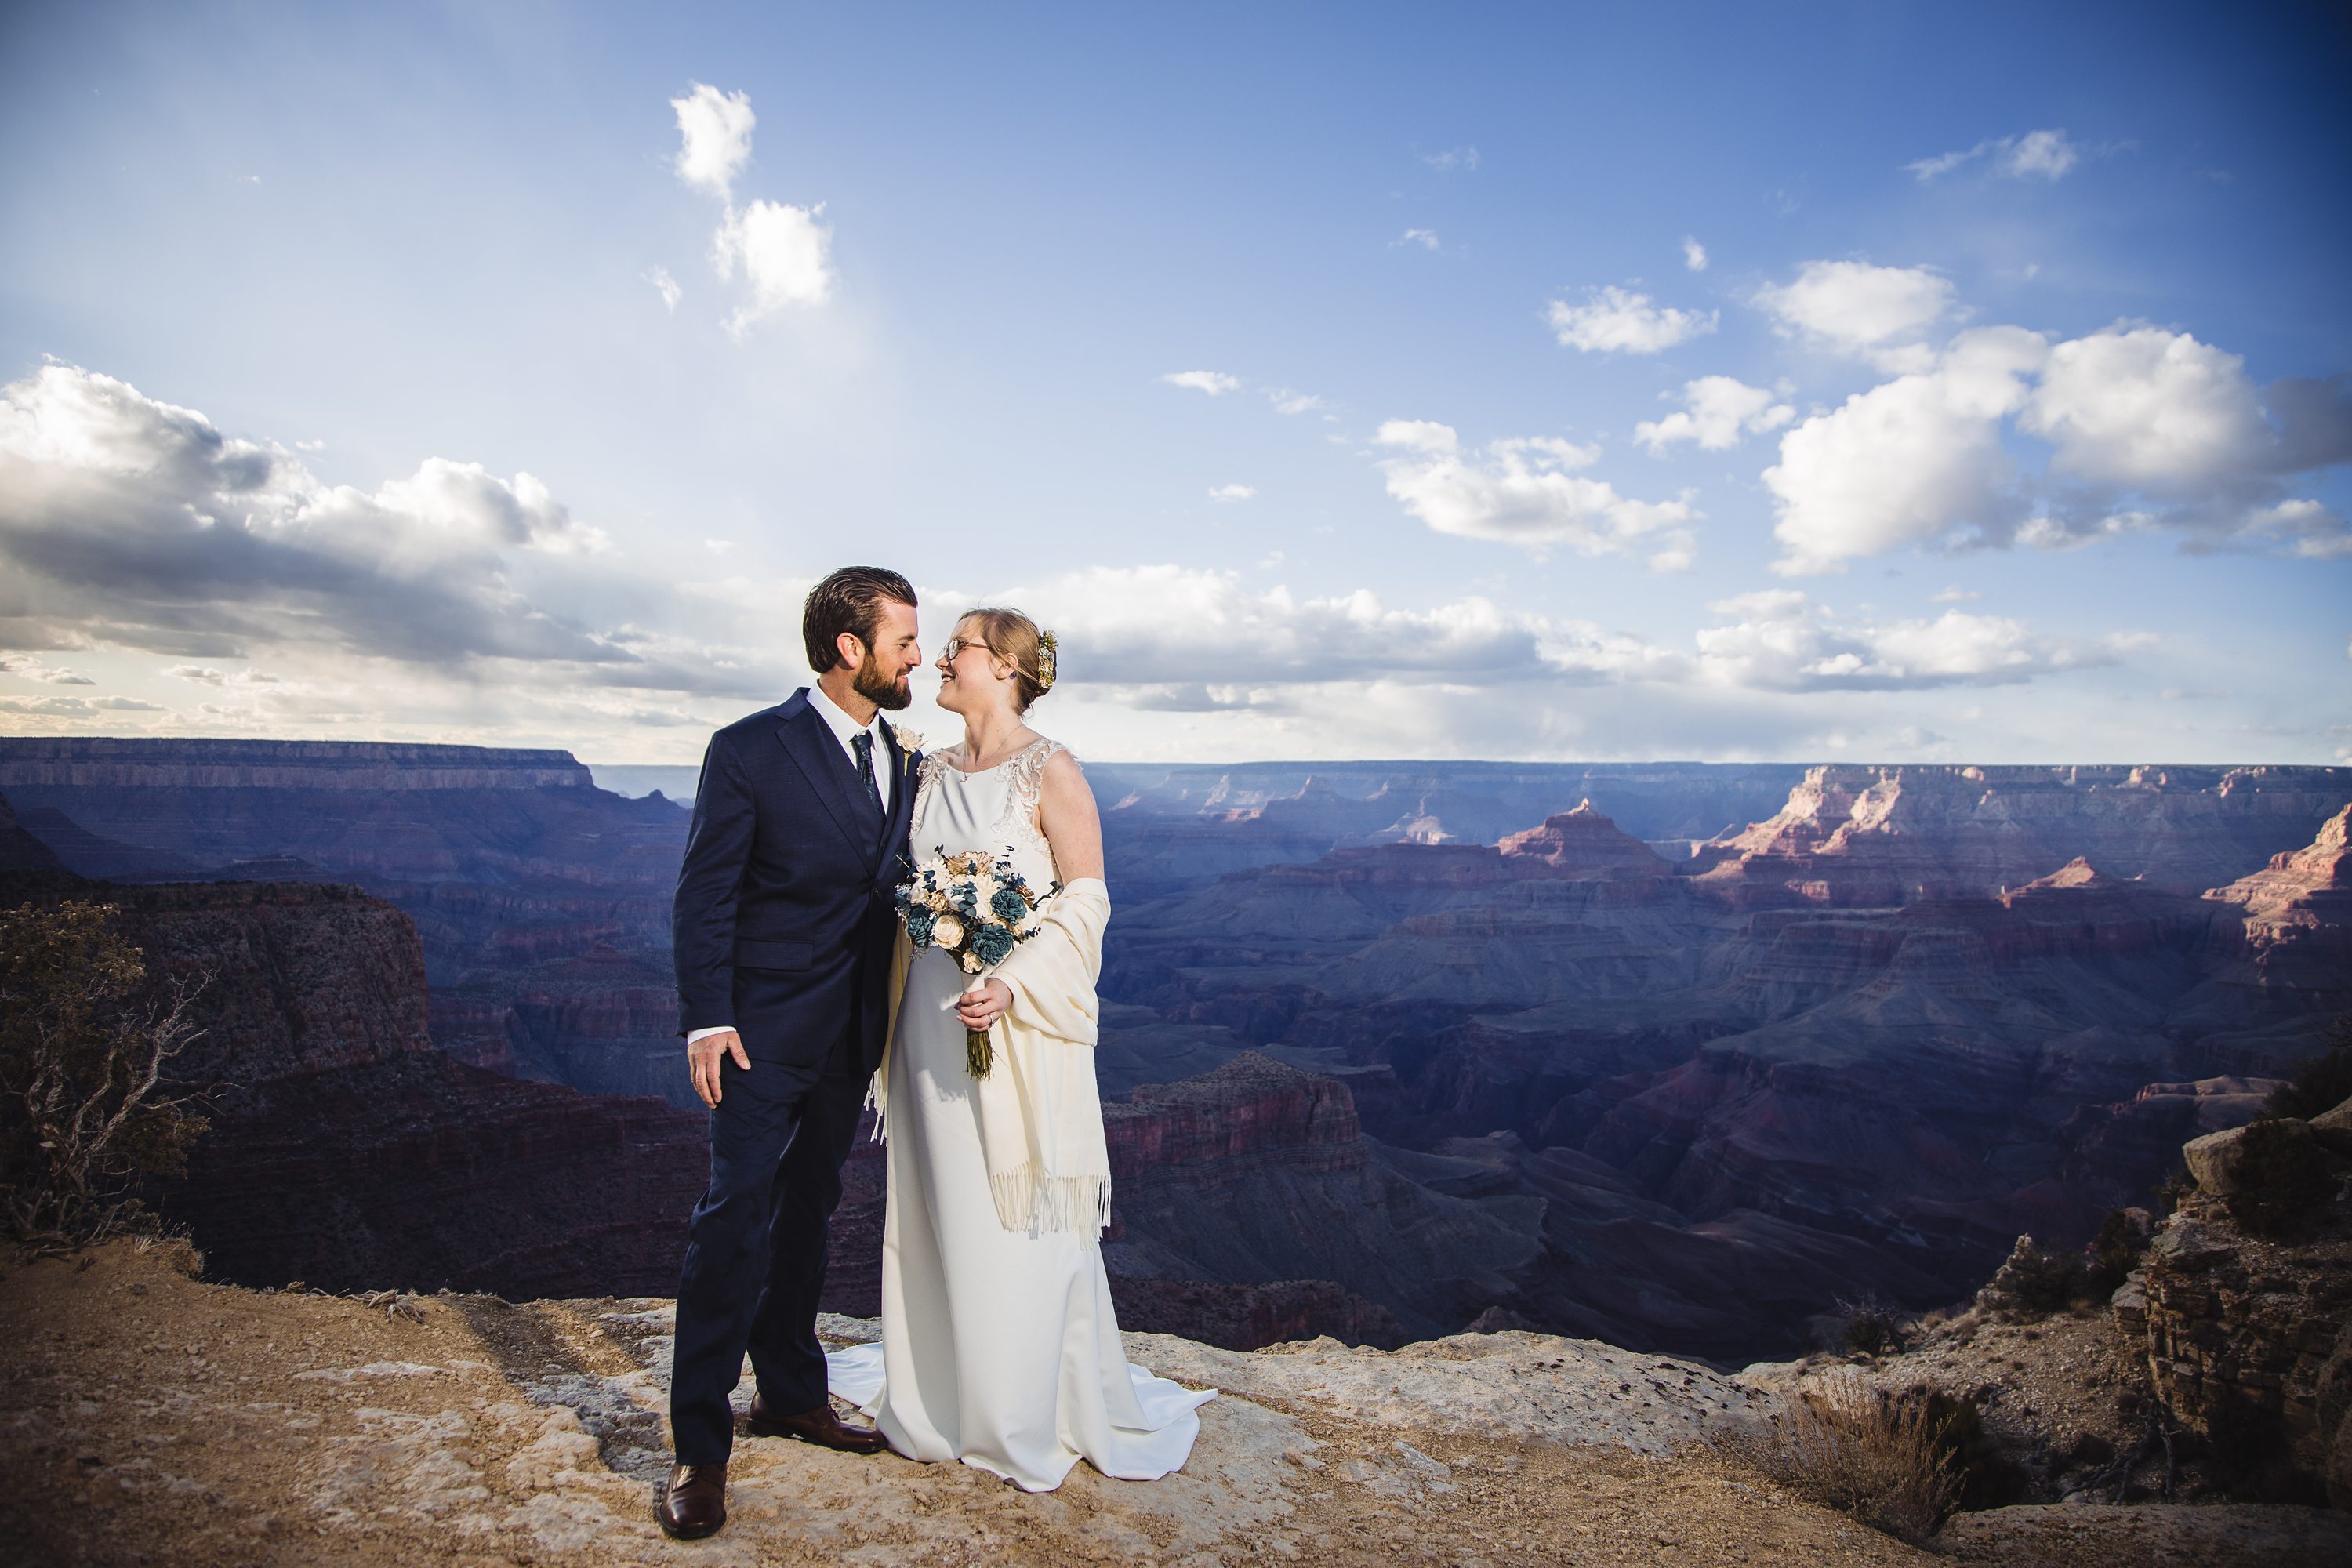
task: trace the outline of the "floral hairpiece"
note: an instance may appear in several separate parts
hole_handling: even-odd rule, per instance
[[[1057,671],[1057,642],[1052,631],[1041,631],[1039,635],[1036,679],[1041,691],[1049,690],[1055,682]]]

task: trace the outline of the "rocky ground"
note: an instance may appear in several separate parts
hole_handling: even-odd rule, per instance
[[[0,1264],[0,1528],[22,1562],[69,1563],[1016,1563],[1317,1562],[1345,1564],[1905,1563],[1948,1560],[2027,1565],[2310,1563],[2352,1556],[2346,1516],[2283,1508],[2016,1507],[1961,1517],[1925,1552],[1781,1492],[1697,1440],[1749,1422],[1773,1396],[1768,1376],[1746,1384],[1689,1363],[1534,1334],[1460,1335],[1384,1353],[1318,1340],[1240,1354],[1154,1335],[1130,1335],[1129,1355],[1175,1377],[1222,1387],[1185,1473],[1150,1486],[1105,1480],[1082,1466],[1057,1494],[1028,1497],[976,1470],[840,1456],[798,1444],[747,1439],[737,1451],[730,1528],[707,1543],[667,1543],[650,1520],[653,1488],[664,1464],[668,1305],[646,1299],[509,1304],[484,1296],[351,1298],[200,1284],[184,1249],[120,1244],[79,1258]],[[872,1332],[861,1320],[828,1320],[842,1339]]]
[[[2047,1496],[2065,1496],[2139,1443],[2149,1410],[2144,1346],[2133,1347],[2106,1310],[2084,1306],[2027,1321],[2009,1321],[1980,1309],[1915,1331],[1916,1340],[1899,1353],[1873,1357],[1819,1354],[1795,1362],[1750,1365],[1739,1377],[1744,1387],[1769,1395],[1850,1378],[1893,1396],[1926,1386],[1976,1404],[1990,1445],[2019,1468],[2015,1481]],[[2160,1489],[2161,1455],[2145,1460],[2132,1477],[2143,1495]]]

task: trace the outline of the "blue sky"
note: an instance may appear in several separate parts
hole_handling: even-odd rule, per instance
[[[797,598],[831,564],[877,561],[918,581],[933,644],[960,605],[1012,599],[1064,634],[1066,679],[1036,722],[1097,757],[1439,756],[1985,761],[2336,761],[2352,758],[2352,306],[2347,300],[2346,29],[2314,8],[1808,6],[1025,8],[697,7],[12,7],[0,30],[0,726],[12,731],[336,736],[563,745],[596,761],[691,762],[708,730],[800,685]]]

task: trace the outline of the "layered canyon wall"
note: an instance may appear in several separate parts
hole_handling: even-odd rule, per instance
[[[1969,1288],[2022,1230],[2067,1240],[2160,1175],[2174,1130],[2238,1121],[2345,1006],[2347,769],[1360,765],[1093,768],[1116,890],[1098,1065],[1122,1168],[1116,1259],[1123,1308],[1224,1342],[1276,1328],[1382,1340],[1486,1317],[1732,1358],[1790,1349],[1837,1295],[1874,1289],[1924,1306]],[[600,792],[564,753],[254,742],[79,742],[0,741],[0,793],[18,797],[21,854],[113,875],[350,879],[408,913],[419,936],[436,1088],[406,1104],[409,1126],[470,1116],[432,1098],[457,1081],[521,1093],[510,1075],[684,1101],[667,975],[667,907],[686,816],[675,804]],[[416,1144],[408,1157],[467,1182],[464,1147]],[[611,1124],[596,1136],[651,1149],[667,1133]],[[1241,1147],[1215,1149],[1221,1118],[1248,1128]],[[383,772],[432,781],[377,789]]]
[[[212,1123],[194,1146],[185,1175],[155,1194],[168,1220],[189,1227],[219,1277],[249,1284],[307,1283],[332,1289],[446,1287],[530,1298],[589,1289],[674,1289],[686,1215],[705,1183],[708,1152],[702,1120],[651,1100],[592,1097],[558,1085],[525,1082],[454,1060],[432,1046],[422,943],[404,913],[352,888],[310,883],[89,886],[54,874],[0,878],[0,903],[84,897],[117,906],[121,931],[144,954],[151,984],[194,986],[197,1034],[168,1069]]]

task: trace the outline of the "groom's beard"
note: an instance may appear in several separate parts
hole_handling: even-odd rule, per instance
[[[910,705],[912,698],[910,680],[904,670],[894,678],[885,674],[870,651],[856,673],[853,681],[854,689],[881,710],[893,711],[904,710]]]

